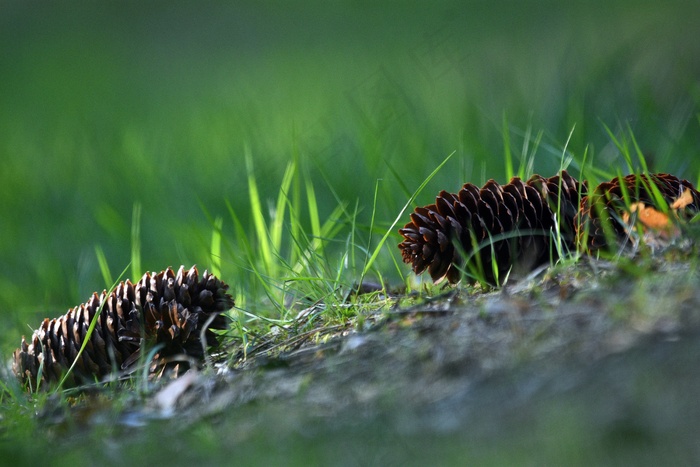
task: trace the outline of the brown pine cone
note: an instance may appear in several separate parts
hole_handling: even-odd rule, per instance
[[[563,170],[560,176],[551,177],[546,179],[536,174],[531,177],[527,183],[537,189],[543,196],[550,208],[551,212],[557,214],[557,220],[560,230],[567,247],[574,247],[576,236],[576,221],[581,200],[587,193],[587,182],[581,183],[569,175],[566,170]]]
[[[78,359],[73,372],[65,382],[69,386],[100,379],[116,370],[126,370],[155,345],[161,345],[151,364],[152,371],[164,369],[168,364],[167,358],[183,354],[196,360],[203,360],[204,352],[201,336],[204,325],[211,320],[204,334],[207,346],[218,346],[219,338],[213,330],[226,330],[229,320],[223,313],[234,306],[233,298],[227,293],[228,285],[206,271],[200,279],[196,266],[186,270],[181,266],[176,275],[171,268],[156,274],[146,273],[136,285],[127,280],[119,284],[109,296],[104,290],[101,295],[94,293],[87,303],[75,307],[59,318],[45,319],[33,334],[29,343],[22,337],[21,347],[14,352],[13,370],[20,380],[35,390],[39,381],[44,388],[59,381],[75,360],[84,341],[91,321],[102,305],[102,311],[85,349]]]
[[[399,244],[404,262],[412,264],[413,271],[418,275],[427,269],[434,281],[438,282],[445,278],[451,283],[459,282],[462,274],[460,270],[475,270],[487,283],[496,284],[513,267],[527,271],[556,257],[557,253],[552,246],[552,236],[558,222],[562,232],[564,247],[573,249],[575,236],[573,223],[579,198],[586,194],[586,185],[578,182],[563,170],[561,175],[546,179],[537,175],[524,182],[516,176],[507,185],[500,185],[491,179],[480,189],[469,182],[456,194],[441,191],[434,204],[415,208],[408,223],[399,231],[405,240]]]
[[[664,212],[670,207],[680,219],[688,219],[700,210],[700,194],[691,183],[666,173],[629,175],[621,179],[616,178],[598,185],[589,195],[581,200],[579,215],[576,223],[580,226],[578,232],[578,243],[585,249],[591,251],[607,247],[615,247],[629,236],[634,227],[629,225],[631,214],[643,207],[649,207]],[[661,207],[652,190],[652,185],[657,188],[666,205]]]

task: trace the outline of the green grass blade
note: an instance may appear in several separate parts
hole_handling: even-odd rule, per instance
[[[398,222],[402,219],[405,211],[411,206],[415,199],[430,181],[442,168],[451,158],[457,151],[453,151],[436,167],[420,185],[407,201],[395,219],[385,233],[369,258],[365,264],[361,276],[361,280],[366,275],[379,255],[384,244],[393,231]]]
[[[573,155],[568,152],[568,148],[576,127],[575,123],[571,129],[567,137],[567,139],[561,153],[560,162],[559,173],[563,170],[567,169],[573,160]]]
[[[311,226],[311,232],[313,237],[320,238],[322,235],[319,217],[318,205],[314,189],[313,184],[310,179],[307,178],[305,181],[307,200],[309,215]]]
[[[67,378],[72,372],[84,351],[90,339],[105,305],[108,301],[102,300],[99,307],[92,319],[85,335],[81,346],[73,362],[66,373],[63,376],[56,388],[55,392],[60,391]],[[126,273],[131,265],[127,265],[121,273],[115,282],[113,282],[107,293],[106,298],[110,295],[117,286],[119,282]]]
[[[634,172],[634,165],[630,153],[628,144],[626,138],[621,139],[615,136],[612,130],[603,122],[603,126],[606,132],[612,141],[618,149],[625,160],[628,167],[629,174],[630,173]]]
[[[139,278],[143,272],[141,268],[141,238],[140,234],[141,226],[141,217],[142,207],[139,202],[135,202],[133,206],[132,215],[131,242],[131,262],[132,276],[135,280]]]
[[[276,251],[281,251],[282,245],[282,236],[284,228],[284,224],[286,208],[289,203],[288,196],[291,184],[295,177],[297,171],[295,162],[290,162],[286,167],[282,182],[279,190],[274,218],[271,222],[270,236],[272,248]]]
[[[357,265],[355,252],[356,250],[355,246],[357,245],[356,237],[357,227],[357,218],[359,211],[359,197],[355,202],[354,210],[350,220],[351,225],[350,228],[350,266],[355,273]]]
[[[113,283],[111,274],[106,257],[102,248],[100,245],[95,245],[95,252],[98,262],[99,267],[102,275],[105,282],[106,287]]]
[[[234,231],[239,242],[239,246],[242,250],[242,254],[247,264],[251,269],[258,284],[262,286],[267,296],[271,298],[274,304],[278,306],[274,289],[269,284],[270,280],[269,276],[260,271],[258,265],[259,261],[257,261],[258,257],[255,250],[252,245],[248,240],[247,234],[244,228],[230,202],[226,199],[226,204],[234,225]]]
[[[411,193],[409,189],[406,185],[403,180],[399,175],[395,168],[390,163],[388,160],[385,160],[385,164],[397,182],[401,191],[405,197],[410,197]]]
[[[376,210],[378,190],[379,184],[379,179],[375,183],[375,188],[372,207],[372,212],[370,221],[369,236],[367,241],[368,249],[371,247],[373,233],[374,229],[375,221]],[[359,280],[358,283],[358,291],[361,286],[364,280],[364,278],[369,269],[368,264],[372,262],[374,257],[373,255],[368,261],[366,256],[366,262]],[[379,247],[375,252],[376,254],[379,250]],[[386,236],[383,238],[387,238]]]
[[[232,205],[229,200],[225,200],[225,203],[234,226],[235,237],[238,241],[238,248],[236,251],[240,257],[241,253],[240,249],[242,248],[242,255],[248,258],[254,258],[254,251],[248,239],[248,237],[244,228]]]
[[[642,152],[635,137],[631,127],[628,122],[627,126],[631,141],[640,164],[643,173],[648,174],[649,172],[648,166],[645,157]]]
[[[512,156],[510,144],[510,133],[507,118],[504,111],[502,118],[502,132],[504,151],[504,161],[506,173],[506,180],[510,180],[515,174],[513,166]]]
[[[223,218],[219,216],[215,219],[212,234],[210,253],[210,266],[212,274],[221,278],[221,258],[222,260],[221,252],[222,236],[223,222]]]
[[[246,147],[245,157],[246,163],[251,212],[254,227],[258,241],[259,251],[265,271],[269,275],[274,276],[276,271],[274,265],[272,247],[270,239],[268,236],[268,229],[264,218],[262,206],[253,169],[252,153],[251,155],[249,148]]]
[[[522,179],[527,179],[534,173],[534,163],[536,155],[541,143],[544,133],[542,130],[538,131],[534,139],[532,137],[532,129],[531,125],[528,125],[524,137],[521,162],[518,169],[517,175]],[[532,142],[532,148],[530,146]]]

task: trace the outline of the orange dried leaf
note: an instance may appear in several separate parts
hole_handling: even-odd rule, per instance
[[[663,230],[671,228],[673,225],[671,220],[668,215],[640,202],[641,203],[634,203],[630,208],[631,213],[637,212],[637,220],[642,223],[646,227],[655,230]]]
[[[671,208],[675,210],[683,209],[694,202],[692,194],[690,190],[684,190],[682,194],[671,204]]]

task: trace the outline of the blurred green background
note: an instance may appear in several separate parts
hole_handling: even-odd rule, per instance
[[[427,205],[440,189],[455,191],[467,180],[480,183],[491,177],[504,182],[504,119],[511,151],[518,157],[534,154],[534,171],[553,176],[572,128],[568,150],[580,159],[586,148],[595,165],[606,170],[627,170],[603,125],[622,135],[630,127],[655,171],[670,171],[696,183],[700,166],[697,155],[700,138],[700,7],[689,1],[588,1],[584,2],[482,1],[382,2],[339,0],[292,2],[0,2],[0,310],[6,318],[0,338],[0,353],[6,357],[44,316],[58,316],[105,286],[95,254],[95,246],[103,247],[114,276],[130,262],[132,213],[135,202],[141,206],[142,269],[153,270],[195,263],[203,269],[211,264],[212,217],[222,217],[224,238],[237,245],[227,200],[246,226],[250,220],[245,152],[250,152],[262,197],[275,200],[286,163],[296,157],[315,185],[322,215],[330,213],[340,200],[359,206],[358,225],[369,225],[375,186],[378,182],[377,224],[386,230],[414,189],[452,151],[455,155],[416,201]],[[232,252],[223,257],[221,274],[243,295],[250,274]],[[380,257],[376,267],[390,279],[398,275],[388,253]]]

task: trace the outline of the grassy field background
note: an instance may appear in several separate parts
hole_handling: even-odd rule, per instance
[[[564,147],[580,161],[585,151],[594,166],[611,173],[627,170],[604,125],[620,136],[631,130],[654,171],[667,171],[696,182],[700,173],[700,42],[697,37],[700,9],[688,1],[498,2],[373,2],[349,1],[323,2],[89,3],[0,2],[0,31],[0,309],[6,318],[0,338],[0,355],[6,357],[44,316],[58,316],[105,286],[95,251],[100,246],[115,277],[131,260],[134,207],[140,208],[140,272],[196,263],[203,269],[215,264],[222,277],[233,285],[238,302],[252,308],[260,297],[227,204],[233,209],[256,249],[248,185],[251,175],[244,156],[249,153],[264,208],[275,202],[287,163],[297,161],[302,183],[313,182],[322,223],[342,201],[351,215],[338,218],[340,230],[329,243],[328,259],[341,265],[349,241],[358,256],[367,245],[376,187],[378,193],[371,249],[390,225],[411,193],[446,156],[455,154],[415,201],[426,205],[440,189],[455,191],[466,181],[504,180],[506,144],[517,162],[534,156],[534,171],[551,176],[559,167]],[[399,284],[394,234],[370,274]],[[221,218],[222,250],[220,257],[211,247],[216,218]],[[305,201],[297,204],[301,224],[311,227]],[[358,265],[340,271],[348,283],[359,277]]]

